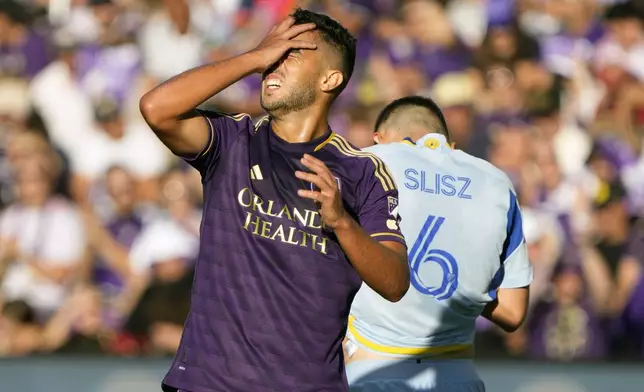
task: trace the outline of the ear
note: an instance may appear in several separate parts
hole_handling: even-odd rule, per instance
[[[375,144],[381,144],[380,136],[379,132],[374,132],[373,135],[373,140]]]
[[[328,70],[323,76],[320,87],[323,92],[330,93],[341,85],[344,81],[344,77],[341,71],[337,70]]]

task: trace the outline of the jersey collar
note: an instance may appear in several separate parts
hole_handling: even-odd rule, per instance
[[[424,147],[436,150],[450,149],[451,148],[445,136],[441,134],[435,133],[431,133],[424,136],[418,140],[414,143],[411,138],[406,138],[402,141],[407,144],[415,145],[419,147]]]

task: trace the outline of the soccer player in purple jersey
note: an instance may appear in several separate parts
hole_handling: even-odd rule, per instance
[[[175,360],[163,383],[165,391],[209,392],[314,391],[347,391],[341,344],[347,325],[350,304],[362,280],[387,300],[398,301],[408,289],[409,277],[405,243],[398,226],[396,186],[386,166],[376,156],[358,150],[330,129],[327,118],[331,105],[351,77],[355,56],[355,40],[336,20],[305,10],[299,10],[274,28],[256,49],[227,60],[190,70],[158,86],[141,98],[141,113],[162,142],[201,172],[204,191],[204,213],[201,232],[201,245],[192,292],[192,306]],[[197,110],[197,106],[237,81],[255,72],[263,74],[261,103],[269,115],[254,125],[246,114],[231,115]]]

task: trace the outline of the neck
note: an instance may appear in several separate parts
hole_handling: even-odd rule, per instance
[[[290,143],[302,143],[310,141],[325,134],[329,128],[328,119],[328,108],[323,108],[315,106],[309,108],[279,116],[275,116],[271,115],[273,132],[282,139]]]
[[[417,130],[411,129],[406,136],[407,137],[413,140],[414,144],[415,143],[419,140],[426,135],[427,135],[433,132],[428,132],[424,130]]]

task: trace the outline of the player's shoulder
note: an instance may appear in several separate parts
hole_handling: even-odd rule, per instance
[[[379,144],[368,147],[362,150],[371,153],[377,156],[382,159],[388,159],[403,154],[409,154],[409,150],[410,146],[406,144],[400,143],[389,143],[385,144]]]
[[[490,183],[495,184],[502,188],[514,190],[512,182],[506,173],[491,163],[483,159],[471,155],[461,150],[454,150],[451,155],[455,162],[462,166],[466,166],[470,172],[480,178],[485,178]]]
[[[385,191],[395,188],[395,183],[391,174],[387,166],[380,157],[372,152],[361,149],[352,144],[340,135],[334,133],[327,143],[329,150],[333,152],[338,160],[343,162],[343,166],[353,169],[348,171],[348,175],[353,176],[358,182],[365,179],[375,178],[381,182]]]
[[[251,120],[251,116],[246,113],[232,113],[220,111],[205,109],[197,109],[198,112],[204,116],[213,119],[218,118],[222,118],[240,122],[246,120]]]
[[[357,147],[351,143],[344,137],[334,132],[329,139],[324,143],[329,145],[328,149],[333,152],[337,159],[351,165],[363,168],[373,167],[377,161],[381,160],[373,153]]]
[[[254,128],[252,118],[249,114],[245,113],[230,113],[218,111],[198,109],[197,111],[209,121],[215,127],[219,124],[223,123],[228,125],[239,129]]]

